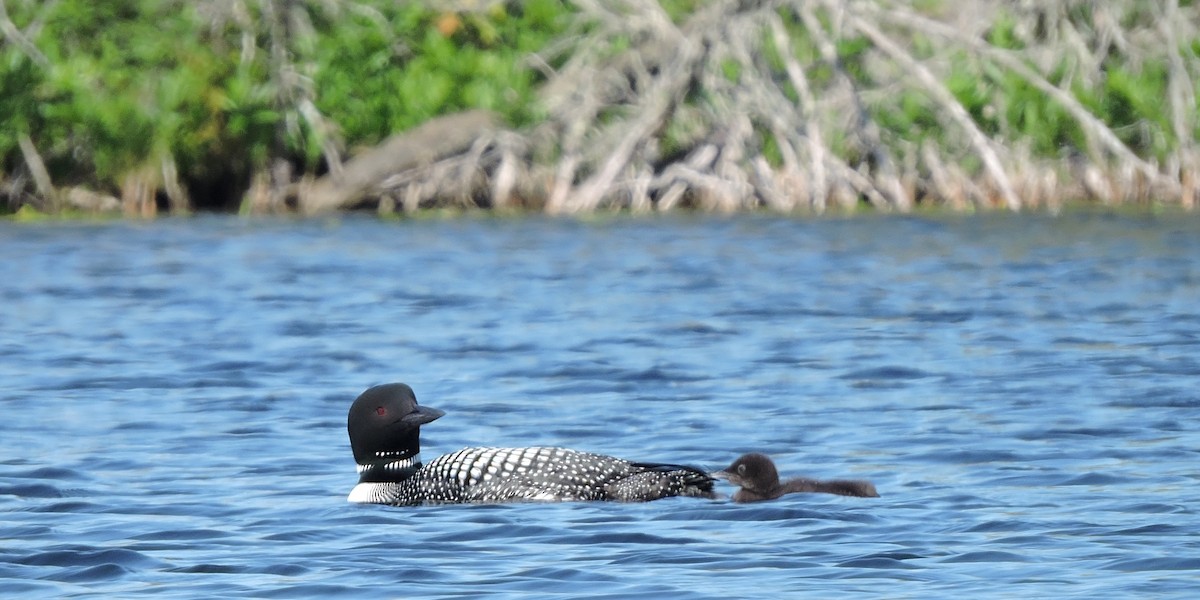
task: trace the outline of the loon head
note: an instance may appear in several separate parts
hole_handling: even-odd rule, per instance
[[[711,473],[713,477],[724,479],[735,485],[757,492],[768,492],[779,485],[779,476],[773,461],[766,455],[759,453],[748,453],[739,457],[728,467],[721,471]]]
[[[394,461],[417,456],[420,450],[419,427],[444,415],[444,411],[418,405],[413,391],[407,384],[393,383],[371,387],[358,396],[349,410],[347,427],[355,460],[360,465]]]

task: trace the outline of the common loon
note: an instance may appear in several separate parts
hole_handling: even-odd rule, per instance
[[[732,484],[742,486],[732,497],[733,502],[752,502],[775,499],[785,494],[801,492],[834,494],[847,496],[868,497],[880,497],[874,485],[866,480],[816,480],[804,478],[791,479],[781,484],[777,470],[773,462],[768,456],[758,453],[748,453],[739,457],[726,469],[713,473],[713,477],[727,480]]]
[[[554,447],[499,448],[495,447],[469,447],[422,464],[420,457],[419,427],[446,414],[441,410],[418,405],[412,388],[400,382],[367,388],[353,403],[348,413],[348,432],[360,479],[349,495],[349,502],[397,505],[518,502],[523,501],[647,501],[674,496],[714,498],[712,477],[702,470],[682,465],[632,462],[613,457]]]

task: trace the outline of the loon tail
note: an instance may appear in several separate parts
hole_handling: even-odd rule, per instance
[[[660,482],[669,491],[668,495],[705,498],[711,499],[716,498],[714,491],[714,483],[715,479],[702,469],[686,465],[663,463],[640,463],[633,463],[634,467],[642,470],[643,476],[652,477]]]

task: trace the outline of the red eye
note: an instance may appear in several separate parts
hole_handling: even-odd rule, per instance
[[[381,406],[376,408],[377,415],[381,416],[385,415],[387,411],[384,407]]]

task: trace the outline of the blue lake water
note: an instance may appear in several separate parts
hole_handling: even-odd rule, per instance
[[[831,598],[854,594],[893,598],[1194,597],[1200,575],[1200,217],[1089,214],[1058,216],[768,218],[376,220],[366,217],[303,221],[202,217],[152,222],[0,224],[0,597],[494,597]],[[759,505],[683,498],[642,504],[581,503],[393,508],[345,503],[356,477],[345,430],[348,405],[366,386],[402,380],[446,416],[423,429],[425,459],[469,445],[558,445],[638,459],[721,468],[745,450],[771,454],[785,475],[870,478],[883,496],[876,499],[797,494]]]

